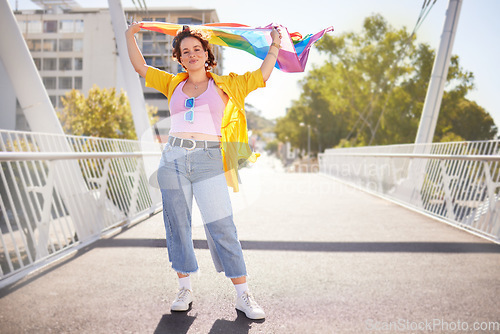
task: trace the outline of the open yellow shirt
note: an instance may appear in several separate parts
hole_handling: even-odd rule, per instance
[[[260,69],[257,70],[240,75],[232,73],[226,76],[219,76],[213,73],[207,71],[207,75],[213,79],[216,85],[228,95],[229,99],[224,111],[221,127],[221,145],[225,175],[228,186],[232,187],[234,192],[239,191],[238,178],[238,171],[239,161],[248,161],[255,162],[259,154],[253,153],[248,143],[248,137],[246,116],[244,107],[246,95],[260,87],[265,87],[265,83]],[[169,100],[178,84],[188,78],[188,73],[184,72],[174,75],[153,67],[149,67],[146,76],[146,86],[154,88],[164,94]]]

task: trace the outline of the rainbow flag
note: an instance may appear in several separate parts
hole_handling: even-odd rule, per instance
[[[281,48],[279,51],[276,67],[284,72],[303,72],[305,68],[311,46],[323,36],[327,32],[333,31],[333,27],[327,28],[313,35],[309,34],[304,37],[299,33],[289,33],[286,27],[280,25],[270,24],[264,27],[250,27],[245,25],[234,23],[213,23],[202,25],[190,25],[190,28],[204,30],[209,36],[209,42],[212,44],[231,47],[245,51],[263,60],[267,55],[271,41],[270,33],[274,25],[280,29],[282,37]],[[141,28],[173,36],[176,36],[178,30],[182,29],[183,25],[160,22],[150,22],[144,21],[140,23]]]

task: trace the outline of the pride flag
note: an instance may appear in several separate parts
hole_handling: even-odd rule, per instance
[[[276,67],[284,72],[303,72],[305,68],[311,46],[327,32],[333,31],[333,27],[326,28],[313,35],[309,34],[304,37],[299,33],[289,33],[286,27],[279,25],[270,24],[264,27],[250,27],[245,25],[233,23],[213,23],[202,25],[191,25],[190,29],[200,29],[205,31],[209,37],[209,42],[212,44],[231,47],[245,51],[263,60],[267,54],[272,40],[270,35],[273,25],[280,29],[282,37],[281,48],[279,51]],[[140,23],[141,28],[173,36],[176,36],[178,30],[182,29],[183,25],[160,22],[150,22],[144,21]]]

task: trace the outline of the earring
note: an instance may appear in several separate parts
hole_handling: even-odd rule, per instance
[[[208,67],[208,63],[206,61],[205,63],[205,67]]]

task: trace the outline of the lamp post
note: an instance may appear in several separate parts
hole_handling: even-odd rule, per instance
[[[308,136],[307,153],[307,157],[310,158],[310,154],[311,148],[310,149],[311,139],[311,126],[308,124],[307,123],[308,132]],[[306,124],[303,122],[302,121],[299,125],[302,127],[306,126]]]

